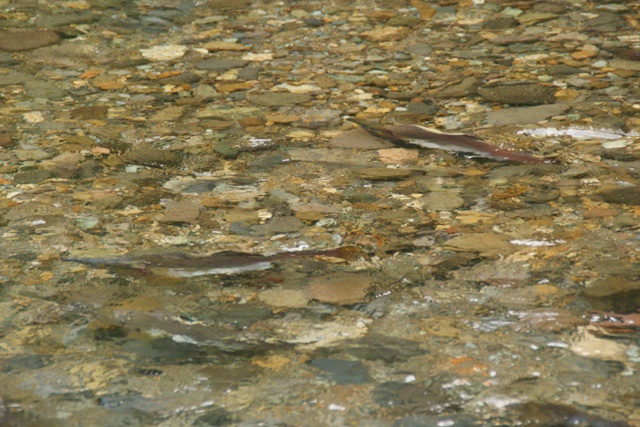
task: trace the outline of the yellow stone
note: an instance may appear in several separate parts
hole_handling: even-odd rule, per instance
[[[573,89],[561,89],[555,93],[555,98],[558,100],[569,101],[574,99],[578,97],[579,96],[579,92],[577,90]]]
[[[256,359],[252,361],[252,364],[263,368],[272,369],[278,369],[290,363],[291,359],[278,355],[274,355],[269,357],[261,359]]]
[[[249,50],[248,46],[233,42],[215,41],[204,43],[203,47],[210,51],[242,51]]]

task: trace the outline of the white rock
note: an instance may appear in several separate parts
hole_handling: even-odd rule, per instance
[[[141,54],[144,58],[156,61],[168,61],[180,58],[188,51],[188,47],[184,45],[160,45],[145,49],[140,49]]]
[[[259,62],[265,61],[274,59],[273,58],[273,53],[247,53],[241,58],[244,60]]]

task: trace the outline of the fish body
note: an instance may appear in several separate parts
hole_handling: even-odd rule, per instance
[[[417,125],[402,124],[398,125],[381,125],[367,121],[356,119],[350,119],[375,136],[400,145],[409,145],[471,154],[482,157],[527,164],[551,163],[549,159],[536,157],[529,154],[517,152],[496,146],[472,135],[461,133],[447,133]]]
[[[196,277],[210,275],[229,275],[271,269],[276,262],[292,258],[321,256],[345,259],[350,259],[355,255],[359,254],[359,249],[352,247],[344,247],[330,250],[286,252],[265,256],[256,254],[228,251],[219,252],[204,256],[191,256],[181,253],[172,253],[119,257],[105,258],[77,257],[63,258],[64,261],[75,262],[102,268],[108,268],[118,270],[128,270],[164,276],[183,278]]]

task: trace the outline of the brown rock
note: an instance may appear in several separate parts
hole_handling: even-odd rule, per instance
[[[298,308],[307,306],[307,297],[302,290],[276,289],[269,289],[259,294],[258,298],[266,304],[277,307]]]
[[[404,39],[408,33],[408,29],[404,27],[395,27],[392,26],[388,27],[381,27],[362,33],[361,37],[370,41],[375,42],[395,41]]]
[[[599,194],[600,198],[606,202],[611,203],[631,205],[637,206],[640,205],[640,188],[636,187],[625,187],[621,188],[609,189],[600,192]]]
[[[624,277],[616,276],[600,279],[599,279],[585,288],[583,292],[586,296],[593,297],[605,297],[613,295],[632,291],[636,291],[640,289],[640,281],[636,281],[630,280]]]
[[[9,148],[15,145],[15,141],[12,135],[8,133],[0,133],[0,147],[5,148]]]
[[[79,164],[84,160],[84,156],[79,153],[75,153],[65,152],[52,159],[43,161],[42,163],[42,167],[55,175],[55,176],[63,178],[71,178],[78,172]]]
[[[175,121],[179,119],[183,115],[185,107],[183,106],[177,106],[173,105],[175,106],[170,106],[159,111],[155,114],[149,120],[153,122],[160,122]]]
[[[108,106],[90,106],[88,107],[80,107],[75,109],[71,111],[71,118],[75,119],[86,120],[90,120],[94,119],[98,120],[107,118]]]
[[[483,255],[487,256],[502,255],[507,255],[516,251],[515,250],[514,246],[510,244],[506,236],[493,233],[471,233],[473,234],[468,234],[457,236],[447,241],[446,246],[458,251],[469,251],[478,252]]]
[[[256,117],[245,117],[247,118],[242,118],[238,120],[238,122],[241,126],[245,127],[258,126],[262,126],[266,123],[263,119]]]
[[[266,113],[265,116],[266,120],[270,122],[277,123],[291,123],[297,121],[299,118],[299,116],[290,114],[278,113]]]
[[[331,88],[336,86],[336,81],[330,77],[326,75],[320,75],[315,78],[315,82],[319,87],[324,88],[326,89]]]
[[[389,181],[400,180],[408,178],[412,176],[413,174],[411,170],[401,169],[375,168],[363,168],[355,172],[355,175],[360,178],[369,180],[374,181]]]
[[[237,82],[219,83],[215,85],[217,90],[221,93],[231,93],[244,90],[250,89],[259,83],[256,81],[248,81],[246,82]]]
[[[478,94],[485,99],[489,101],[515,105],[532,105],[549,104],[555,102],[555,88],[551,86],[547,86],[535,83],[525,83],[523,84],[507,84],[482,87],[478,89]]]
[[[233,42],[215,41],[204,43],[203,47],[210,51],[243,51],[250,50],[248,46]]]
[[[377,151],[380,156],[381,162],[388,164],[394,164],[410,162],[417,159],[419,156],[419,151],[410,149],[400,148],[390,148],[386,149],[381,149]]]
[[[573,59],[580,60],[585,59],[592,58],[598,55],[599,51],[597,50],[581,50],[572,53],[571,56]]]
[[[166,211],[161,220],[162,222],[177,223],[194,223],[200,215],[200,205],[195,201],[185,200],[183,201],[170,201],[165,205]]]
[[[97,88],[103,90],[116,90],[121,89],[125,87],[125,83],[119,80],[109,79],[96,78],[92,80],[92,84]]]
[[[299,104],[310,101],[312,97],[308,94],[302,93],[278,92],[252,92],[247,95],[247,99],[254,104],[266,106],[278,106]]]
[[[181,161],[181,157],[177,154],[169,151],[157,149],[149,147],[136,147],[126,153],[125,158],[128,163],[136,164],[155,167],[172,166],[177,166]]]
[[[57,43],[60,39],[60,37],[56,32],[48,30],[22,30],[20,31],[0,31],[0,50],[10,51],[12,52],[32,50],[40,47],[47,46]]]
[[[100,209],[108,209],[115,208],[122,202],[123,198],[113,191],[109,190],[99,190],[91,192],[91,198],[92,204]]]
[[[363,301],[367,294],[367,289],[371,288],[373,283],[370,277],[365,275],[350,273],[337,273],[312,279],[309,287],[307,288],[306,293],[310,298],[323,302],[334,304],[352,304]]]
[[[579,92],[577,90],[573,89],[561,89],[555,93],[555,97],[557,100],[564,101],[569,101],[573,100],[579,96]]]
[[[618,210],[609,209],[601,207],[597,207],[588,210],[584,212],[583,216],[586,218],[601,218],[617,216],[618,214]]]

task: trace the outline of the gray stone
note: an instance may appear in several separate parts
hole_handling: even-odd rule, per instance
[[[485,118],[486,123],[498,126],[515,125],[519,125],[539,122],[554,116],[562,114],[569,109],[569,105],[562,103],[544,105],[529,107],[517,107],[488,112]]]
[[[423,204],[424,209],[430,211],[448,211],[462,207],[465,203],[463,199],[456,193],[444,191],[445,192],[432,192],[418,200]]]
[[[213,150],[218,154],[224,158],[229,159],[233,159],[237,158],[240,152],[238,148],[228,143],[224,142],[219,142],[214,145]]]
[[[62,26],[75,25],[92,22],[98,19],[98,15],[90,11],[84,11],[75,13],[42,14],[37,17],[34,24],[40,27],[49,27]]]
[[[634,71],[640,71],[640,61],[630,60],[626,59],[615,58],[608,62],[610,66],[618,69]]]
[[[422,56],[426,56],[430,55],[433,50],[433,46],[429,44],[425,43],[415,43],[417,44],[413,44],[406,47],[406,51],[413,54]]]
[[[280,153],[266,153],[258,156],[249,163],[252,168],[267,169],[281,164],[288,159],[287,157]]]
[[[52,83],[47,82],[40,80],[28,80],[23,84],[26,90],[30,97],[35,98],[43,98],[53,100],[58,100],[63,98],[65,94],[65,90],[59,87]]]
[[[226,70],[241,68],[247,65],[250,61],[235,59],[225,59],[212,58],[200,61],[199,61],[194,64],[197,69],[214,71],[221,72],[228,71]]]
[[[43,181],[52,177],[51,172],[44,170],[29,170],[21,172],[15,174],[13,181],[16,184],[34,184]]]
[[[262,236],[273,235],[283,233],[292,233],[297,231],[304,227],[304,223],[298,218],[290,216],[284,216],[282,217],[275,217],[271,219],[265,224],[257,225],[253,227],[253,229],[257,235]]]
[[[370,381],[370,378],[361,362],[339,359],[334,359],[316,358],[318,359],[313,359],[308,363],[312,366],[324,372],[327,376],[338,384],[364,384]]]
[[[128,163],[154,167],[176,166],[182,161],[179,155],[173,152],[149,147],[137,147],[132,149],[125,154],[125,158]]]
[[[29,80],[33,78],[26,74],[21,73],[17,72],[11,72],[5,75],[0,78],[0,86],[11,85],[23,84]]]
[[[636,206],[640,205],[640,188],[636,187],[624,187],[615,189],[607,190],[600,192],[599,195],[603,200],[609,203],[632,205]]]

